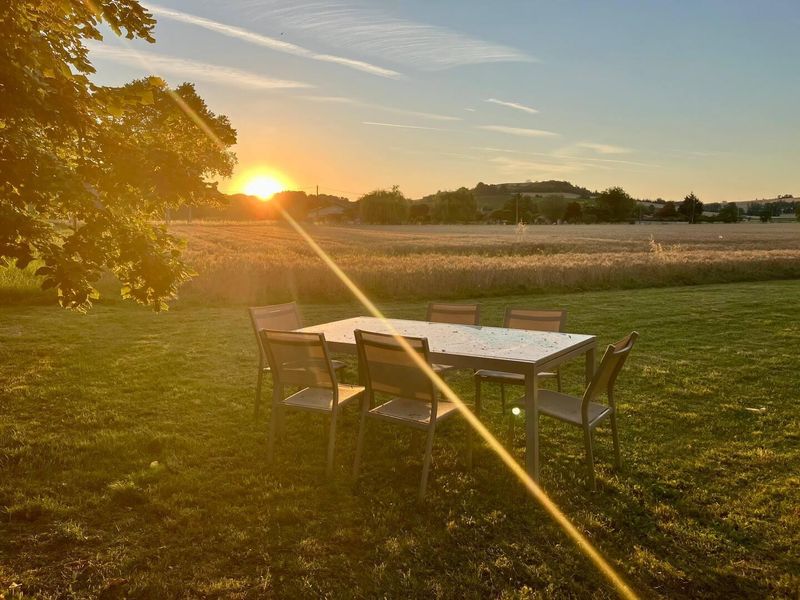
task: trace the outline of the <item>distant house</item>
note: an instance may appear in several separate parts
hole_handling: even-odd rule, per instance
[[[346,208],[336,205],[330,205],[319,208],[309,211],[307,215],[307,219],[312,221],[331,222],[337,222],[343,220],[346,212]]]

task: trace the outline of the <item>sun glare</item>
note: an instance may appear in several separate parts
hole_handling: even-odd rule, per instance
[[[275,193],[285,190],[284,184],[274,176],[266,175],[255,175],[248,180],[243,189],[244,193],[250,195],[255,196],[263,200],[269,200]]]

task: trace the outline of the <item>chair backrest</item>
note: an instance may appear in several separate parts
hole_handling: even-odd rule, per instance
[[[297,332],[263,329],[258,332],[274,377],[275,385],[284,386],[322,387],[337,390],[336,380],[323,333]]]
[[[371,395],[381,393],[431,403],[435,410],[437,398],[433,382],[409,353],[407,347],[426,363],[430,365],[428,342],[426,338],[403,337],[406,347],[395,335],[356,330],[355,334],[361,370],[365,377],[368,391]]]
[[[587,410],[588,402],[596,400],[604,392],[608,393],[610,402],[613,403],[613,388],[615,381],[639,335],[634,331],[621,340],[608,346],[602,358],[599,366],[585,392],[583,398],[583,409]]]
[[[302,319],[296,302],[256,307],[250,307],[248,310],[255,335],[261,352],[262,365],[263,367],[263,360],[266,359],[266,352],[261,342],[259,331],[263,329],[278,330],[292,330],[302,328]]]
[[[480,304],[474,304],[429,303],[427,313],[427,321],[431,322],[455,324],[470,325],[479,325],[480,319]]]
[[[518,308],[506,307],[504,326],[510,328],[537,331],[556,332],[560,332],[564,331],[566,320],[567,310],[545,310]]]
[[[302,328],[302,319],[296,302],[248,308],[254,329],[257,332],[263,329],[280,330],[292,330]]]

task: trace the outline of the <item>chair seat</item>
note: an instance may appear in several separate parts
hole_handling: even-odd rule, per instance
[[[549,390],[539,390],[538,407],[539,412],[569,423],[581,426],[583,424],[581,412],[582,399],[577,397]],[[611,414],[613,408],[609,406],[589,401],[588,410],[588,424],[592,426]],[[524,402],[516,402],[514,405],[524,408]]]
[[[338,360],[331,360],[332,368],[333,366],[334,371],[338,371],[347,367],[346,363]],[[263,368],[264,373],[272,371],[268,365]]]
[[[475,371],[475,377],[484,381],[514,385],[524,385],[525,380],[525,376],[522,374],[491,370],[485,369]],[[542,372],[537,375],[538,378],[550,378],[557,377],[557,373],[553,372]]]
[[[368,414],[380,418],[397,422],[397,421],[425,428],[430,424],[431,412],[431,405],[426,402],[404,398],[393,398],[370,410]],[[437,421],[457,412],[457,407],[453,402],[439,401],[437,405]]]
[[[333,397],[332,390],[325,388],[314,388],[310,387],[303,389],[288,397],[282,401],[283,405],[305,410],[321,412],[332,412]],[[364,392],[365,388],[361,386],[342,384],[338,384],[339,396],[339,406],[343,405],[357,397]]]

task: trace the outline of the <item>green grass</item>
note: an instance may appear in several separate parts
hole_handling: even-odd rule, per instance
[[[16,259],[8,263],[0,260],[0,305],[9,304],[51,304],[55,301],[56,295],[55,290],[42,290],[41,285],[43,278],[34,272],[43,264],[39,261],[32,261],[24,269],[16,268]]]
[[[291,415],[273,467],[264,463],[266,419],[252,419],[255,342],[243,307],[180,306],[162,315],[113,302],[81,315],[42,306],[0,307],[0,596],[16,583],[27,597],[332,597],[491,597],[614,596],[613,590],[487,449],[478,452],[472,472],[462,468],[464,425],[450,422],[437,432],[428,498],[421,508],[415,500],[422,459],[406,431],[376,427],[368,437],[363,476],[357,483],[349,478],[358,419],[352,406],[339,424],[336,477],[325,482],[322,428],[313,416]],[[796,597],[800,586],[800,419],[797,407],[800,281],[775,282],[482,299],[484,322],[499,325],[505,304],[567,307],[571,331],[596,333],[604,344],[635,328],[643,335],[618,383],[624,470],[614,472],[609,431],[602,426],[597,435],[598,493],[587,492],[580,431],[542,420],[542,484],[553,499],[641,595],[659,597]],[[353,304],[303,306],[308,323],[362,314]],[[496,390],[487,388],[487,421],[496,434],[505,433]],[[389,316],[420,318],[425,310],[420,303],[384,303]],[[567,370],[567,389],[579,391],[583,367],[579,362]],[[467,400],[473,396],[468,377],[453,379]],[[521,427],[513,451],[522,458]]]

